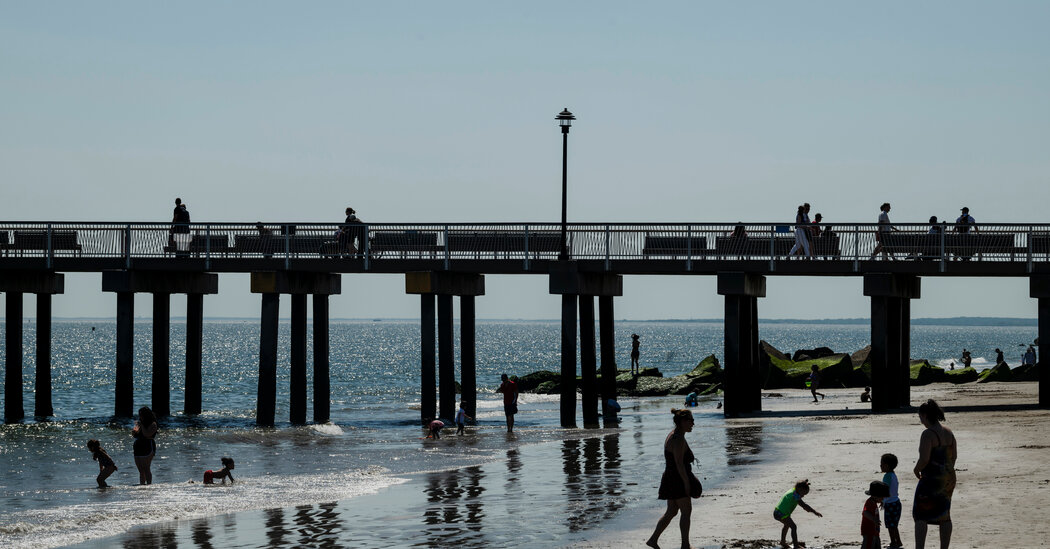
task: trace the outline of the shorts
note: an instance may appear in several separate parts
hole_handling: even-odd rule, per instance
[[[902,505],[899,500],[895,502],[883,502],[884,514],[884,525],[888,528],[897,528],[902,514]]]
[[[206,484],[214,484],[213,478],[214,474],[215,473],[211,470],[207,470],[204,474],[203,483]]]
[[[782,521],[782,520],[790,518],[790,515],[784,515],[779,509],[775,509],[773,513],[773,518],[778,521]]]

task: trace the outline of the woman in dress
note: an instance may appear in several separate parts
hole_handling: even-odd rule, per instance
[[[800,251],[804,252],[806,257],[813,258],[810,240],[811,232],[810,222],[808,216],[809,206],[808,203],[799,206],[796,214],[795,233],[795,242],[789,253],[789,257],[794,255]]]
[[[955,466],[957,455],[956,439],[952,431],[940,423],[946,419],[943,412],[935,401],[929,400],[919,407],[919,419],[926,428],[920,437],[919,458],[914,468],[914,473],[920,479],[916,488],[913,509],[913,516],[915,523],[916,549],[924,549],[928,524],[940,525],[940,549],[947,549],[950,544],[952,525],[950,514],[952,497],[956,483]]]
[[[664,447],[665,467],[658,493],[659,499],[667,501],[667,510],[658,522],[655,531],[646,543],[648,547],[659,548],[658,539],[676,514],[681,513],[680,522],[682,542],[681,547],[687,549],[691,547],[688,540],[690,527],[691,503],[691,496],[699,497],[701,488],[699,481],[690,471],[690,465],[695,459],[685,439],[685,434],[692,431],[694,424],[692,413],[686,409],[672,409],[675,428],[665,439]]]
[[[156,444],[154,438],[158,430],[155,414],[147,407],[141,407],[138,413],[139,417],[132,431],[132,435],[135,440],[133,446],[134,461],[139,472],[140,484],[152,484],[151,463],[156,453]]]

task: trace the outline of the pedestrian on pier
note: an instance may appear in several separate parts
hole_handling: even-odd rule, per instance
[[[173,213],[172,226],[169,231],[172,241],[176,247],[177,251],[188,251],[190,240],[190,228],[189,224],[191,221],[190,215],[186,206],[178,196],[175,200],[175,207]]]
[[[794,255],[799,251],[803,251],[806,257],[813,258],[811,243],[812,234],[808,214],[810,207],[808,203],[799,206],[797,211],[795,225],[795,243],[789,252],[789,257]]]
[[[338,240],[342,249],[352,256],[357,256],[361,254],[367,238],[367,230],[362,222],[356,215],[356,211],[351,207],[347,207],[345,211],[346,217],[344,223],[340,228],[338,235]]]
[[[899,230],[891,224],[888,214],[892,208],[889,202],[881,204],[880,209],[881,212],[878,218],[878,226],[875,234],[877,245],[871,255],[872,260],[881,252],[883,256],[890,259],[894,259],[893,255],[889,253],[884,249],[883,236],[892,231]]]
[[[513,432],[514,420],[514,416],[517,412],[518,391],[516,383],[510,380],[507,374],[503,373],[501,377],[502,382],[497,391],[503,394],[504,405],[507,424],[507,433]]]
[[[640,364],[639,360],[640,356],[640,336],[637,334],[632,334],[632,348],[630,357],[631,359],[631,371],[633,376],[636,376],[640,374]]]

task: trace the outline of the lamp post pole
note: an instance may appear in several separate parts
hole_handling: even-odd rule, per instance
[[[562,204],[561,227],[561,245],[558,260],[564,261],[569,259],[567,235],[567,143],[569,131],[572,121],[576,117],[566,108],[555,118],[558,120],[563,136],[563,154],[562,177]]]

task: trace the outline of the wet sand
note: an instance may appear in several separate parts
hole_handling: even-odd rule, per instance
[[[763,548],[779,544],[780,525],[771,518],[773,506],[796,479],[809,478],[814,488],[805,500],[825,517],[819,518],[798,508],[794,514],[800,538],[811,548],[859,547],[860,515],[868,482],[880,479],[879,456],[890,451],[901,459],[897,471],[904,510],[900,528],[905,547],[914,547],[914,524],[909,517],[916,481],[912,470],[918,454],[918,442],[922,427],[914,412],[881,415],[855,414],[863,405],[857,397],[858,390],[829,390],[827,400],[801,408],[797,403],[802,391],[778,391],[786,398],[763,398],[765,417],[727,420],[727,429],[749,429],[758,434],[772,427],[785,434],[765,438],[749,466],[731,472],[728,481],[707,491],[694,505],[691,541],[694,547]],[[1037,383],[991,383],[956,386],[941,384],[912,388],[913,405],[933,397],[946,408],[947,424],[956,434],[959,450],[957,466],[958,485],[953,498],[953,548],[998,547],[1028,549],[1048,547],[1050,524],[1043,516],[1050,503],[1050,410],[1037,410]],[[588,541],[566,545],[573,548],[643,547],[663,509],[655,500],[654,505],[630,518],[631,526]],[[680,547],[676,521],[660,539],[663,548]],[[936,527],[930,527],[926,547],[938,547]],[[883,546],[890,542],[883,528]],[[787,424],[800,427],[795,430],[782,428]]]

